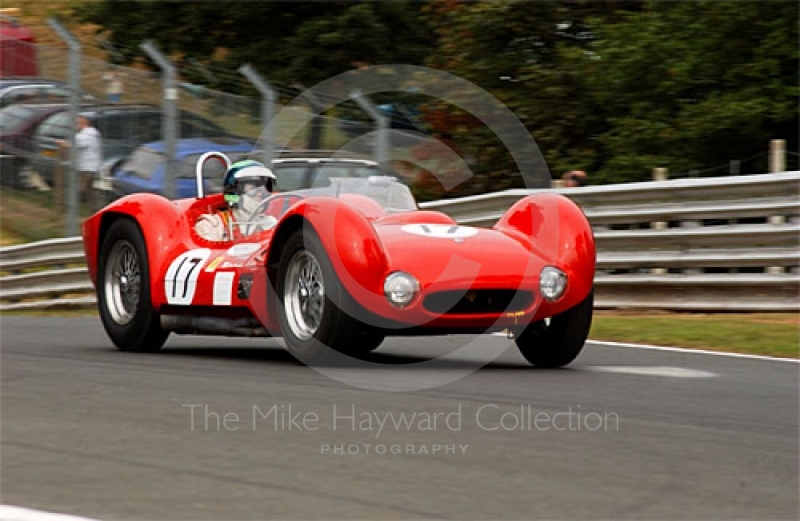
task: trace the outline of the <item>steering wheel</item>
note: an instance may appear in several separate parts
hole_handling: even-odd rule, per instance
[[[273,195],[261,201],[248,218],[248,222],[252,222],[256,216],[265,212],[265,211],[273,201],[282,198],[284,199],[283,207],[278,218],[286,212],[291,204],[293,198],[295,201],[304,199],[304,196],[292,193],[287,193],[285,194],[279,194]]]

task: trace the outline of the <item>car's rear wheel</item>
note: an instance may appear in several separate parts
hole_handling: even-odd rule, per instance
[[[152,307],[150,292],[149,264],[144,239],[138,225],[130,219],[118,219],[111,225],[101,245],[98,266],[97,293],[101,322],[112,341],[121,351],[146,352],[155,352],[161,349],[169,334],[161,328],[159,316]]]
[[[336,275],[318,236],[309,228],[297,230],[288,240],[282,251],[278,277],[279,317],[283,337],[289,352],[299,360],[310,365],[327,365],[343,361],[342,354],[359,357],[376,348],[383,339],[382,333],[369,330],[354,317],[343,309],[348,296]]]
[[[522,355],[530,362],[537,367],[550,368],[560,367],[569,364],[579,355],[588,337],[593,315],[593,291],[581,302],[572,308],[552,317],[548,321],[542,320],[530,324],[516,338],[516,343]]]

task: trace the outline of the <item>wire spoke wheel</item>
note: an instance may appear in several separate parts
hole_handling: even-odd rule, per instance
[[[318,260],[309,250],[300,250],[291,258],[286,275],[286,282],[284,286],[284,302],[286,317],[293,334],[299,339],[305,341],[313,337],[322,323],[322,319],[325,306],[325,290],[322,269]]]
[[[130,242],[122,240],[115,243],[110,252],[106,265],[106,271],[104,279],[104,289],[108,311],[112,319],[119,325],[127,325],[133,318],[138,305],[141,293],[141,275],[140,260],[133,246]]]

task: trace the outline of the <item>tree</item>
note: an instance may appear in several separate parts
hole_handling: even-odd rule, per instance
[[[591,47],[595,60],[584,60],[585,82],[608,122],[608,128],[596,137],[605,159],[598,167],[598,177],[608,181],[647,179],[652,166],[668,166],[674,172],[706,168],[764,151],[770,138],[784,137],[797,146],[798,102],[798,4],[786,2],[729,2],[649,3],[641,13],[629,14],[617,23],[598,26],[598,39]]]
[[[766,150],[768,139],[780,137],[797,144],[798,55],[797,4],[793,2],[655,2],[645,3],[536,2],[462,3],[444,0],[436,3],[429,17],[439,39],[431,64],[467,78],[492,92],[519,116],[536,140],[554,174],[577,168],[589,171],[592,182],[648,180],[653,166],[668,166],[673,172],[707,168]],[[451,131],[462,146],[469,142],[481,155],[481,163],[500,169],[512,164],[486,133],[453,125]]]
[[[98,24],[102,31],[107,31],[113,44],[124,51],[124,61],[131,62],[141,55],[138,44],[149,38],[155,39],[162,51],[174,56],[190,56],[205,64],[234,71],[243,63],[250,62],[272,82],[290,85],[297,82],[310,85],[364,64],[391,63],[422,63],[430,51],[432,39],[421,23],[418,6],[397,0],[382,2],[256,2],[241,0],[220,3],[142,0],[133,2],[103,0],[87,2],[79,7],[74,15],[81,20]],[[221,86],[234,91],[241,87],[239,78]]]

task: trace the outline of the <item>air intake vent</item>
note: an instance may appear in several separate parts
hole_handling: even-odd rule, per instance
[[[465,292],[461,290],[436,292],[426,296],[423,302],[425,309],[431,312],[442,314],[497,314],[505,312],[516,312],[528,309],[533,302],[533,293],[526,291],[519,291],[507,289],[482,289],[480,290],[469,290]]]

